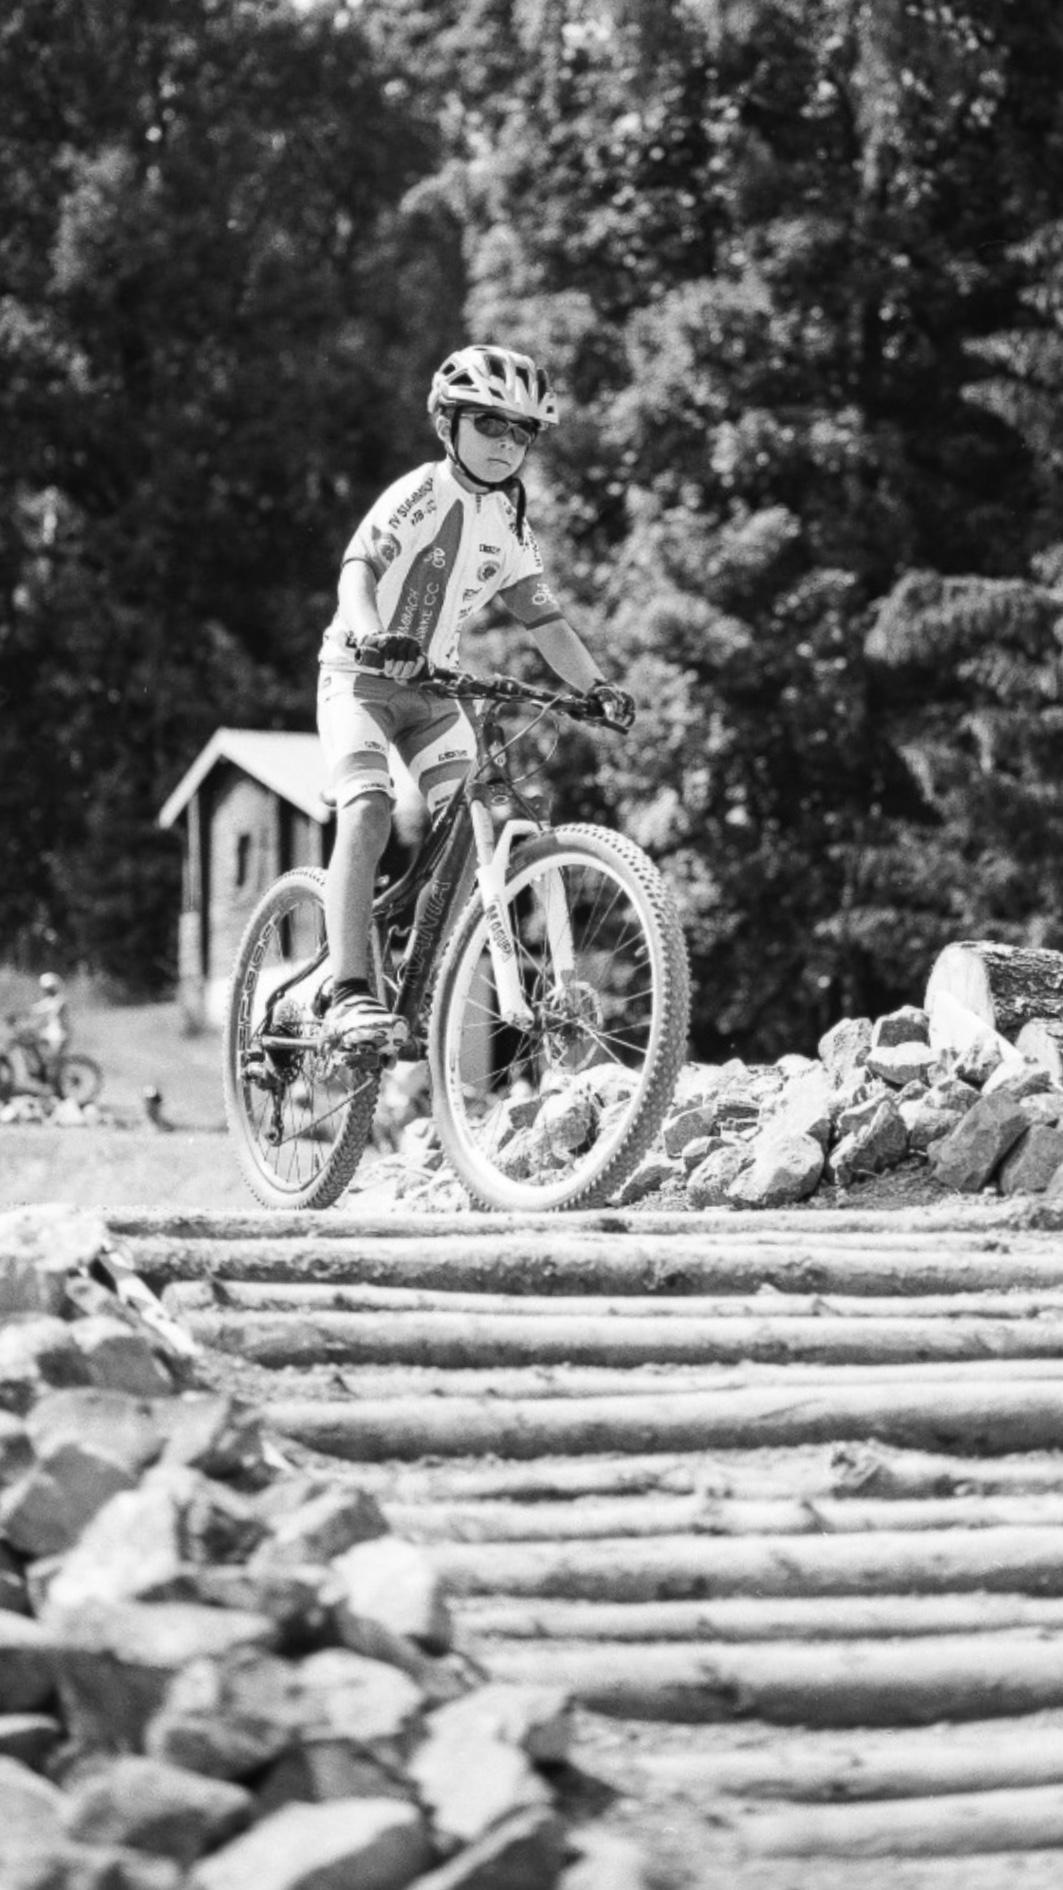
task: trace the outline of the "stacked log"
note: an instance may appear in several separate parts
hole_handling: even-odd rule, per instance
[[[645,1213],[616,1208],[544,1221],[336,1213],[316,1223],[236,1217],[229,1221],[116,1213],[142,1276],[216,1371],[248,1370],[280,1446],[380,1504],[391,1528],[416,1549],[447,1594],[457,1656],[507,1689],[561,1691],[581,1707],[578,1761],[613,1782],[654,1842],[689,1815],[706,1881],[751,1890],[882,1890],[882,1856],[898,1890],[961,1890],[1048,1890],[1053,1868],[1063,1715],[1063,1372],[1058,1334],[1063,1258],[1058,1235],[1006,1195],[911,1211]],[[602,1884],[626,1882],[614,1860]],[[594,1728],[621,1725],[614,1743]]]

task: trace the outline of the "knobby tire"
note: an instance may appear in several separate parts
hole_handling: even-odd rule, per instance
[[[538,1005],[538,1026],[524,1033],[498,1018],[486,942],[488,921],[478,896],[467,906],[448,945],[437,982],[429,1029],[429,1053],[435,1118],[446,1156],[476,1205],[492,1209],[544,1211],[601,1205],[612,1199],[639,1162],[660,1127],[686,1054],[689,1020],[689,970],[681,926],[671,893],[651,860],[628,839],[592,825],[572,824],[550,831],[514,850],[505,895],[527,997]],[[551,888],[562,885],[571,908],[577,966],[555,1002],[560,981],[553,977],[542,914]],[[570,1116],[562,1131],[571,1141],[585,1096],[589,1122],[584,1146],[558,1151],[550,1141],[543,1107],[551,1093],[562,1100],[548,1106]],[[569,1022],[550,1025],[567,1006]],[[631,1092],[626,1098],[615,1093],[630,1080]]]
[[[315,1049],[321,1021],[312,1004],[328,978],[328,962],[293,985],[290,997],[280,999],[292,1032],[293,1050],[273,1059],[273,1068],[281,1072],[279,1112],[274,1110],[271,1092],[247,1080],[245,1072],[261,1032],[266,999],[276,984],[312,958],[325,939],[323,870],[306,867],[286,872],[262,898],[246,926],[231,976],[226,1013],[223,1072],[226,1113],[240,1170],[255,1197],[268,1208],[318,1209],[330,1206],[350,1183],[370,1138],[380,1085],[380,1070],[338,1074]],[[279,1119],[282,1139],[269,1141]]]
[[[55,1079],[55,1086],[60,1099],[74,1101],[82,1105],[93,1102],[99,1095],[103,1085],[103,1071],[94,1059],[82,1053],[64,1054],[59,1062]]]

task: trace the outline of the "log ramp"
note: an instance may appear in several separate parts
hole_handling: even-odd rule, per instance
[[[398,1531],[421,1544],[449,1582],[461,1643],[498,1679],[561,1683],[579,1700],[588,1726],[615,1725],[614,1788],[696,1811],[704,1821],[706,1882],[753,1890],[1043,1890],[1063,1884],[1063,1241],[1049,1214],[981,1202],[929,1210],[653,1215],[607,1211],[550,1217],[197,1215],[113,1209],[107,1221],[139,1271],[231,1380],[243,1381],[295,1456],[374,1489]]]

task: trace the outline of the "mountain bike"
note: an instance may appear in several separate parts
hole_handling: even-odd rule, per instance
[[[435,669],[413,686],[464,702],[475,733],[475,758],[465,782],[437,817],[404,874],[374,899],[371,974],[381,999],[408,1027],[400,1057],[429,1058],[433,1112],[445,1157],[475,1206],[547,1211],[605,1203],[631,1174],[661,1124],[686,1052],[690,993],[686,949],[674,901],[658,869],[631,840],[593,824],[550,825],[542,803],[526,792],[514,753],[535,725],[553,718],[606,723],[593,699],[498,678]],[[285,873],[258,903],[239,945],[230,986],[224,1041],[225,1105],[241,1169],[255,1197],[270,1207],[313,1209],[331,1205],[349,1183],[369,1141],[383,1067],[396,1058],[365,1047],[338,1055],[322,1043],[322,1023],[332,989],[325,924],[322,870],[301,867]],[[503,717],[515,709],[521,718],[516,732],[507,732]]]
[[[17,1095],[34,1095],[49,1094],[60,1100],[69,1099],[83,1105],[94,1101],[102,1089],[104,1073],[94,1059],[81,1053],[61,1052],[56,1058],[49,1058],[43,1050],[31,1021],[13,1014],[7,1014],[8,1036],[0,1053],[0,1104]]]

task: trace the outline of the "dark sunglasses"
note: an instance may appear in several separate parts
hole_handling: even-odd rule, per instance
[[[538,427],[509,420],[498,414],[465,410],[477,432],[487,438],[497,440],[509,437],[521,448],[529,446],[537,437]]]

